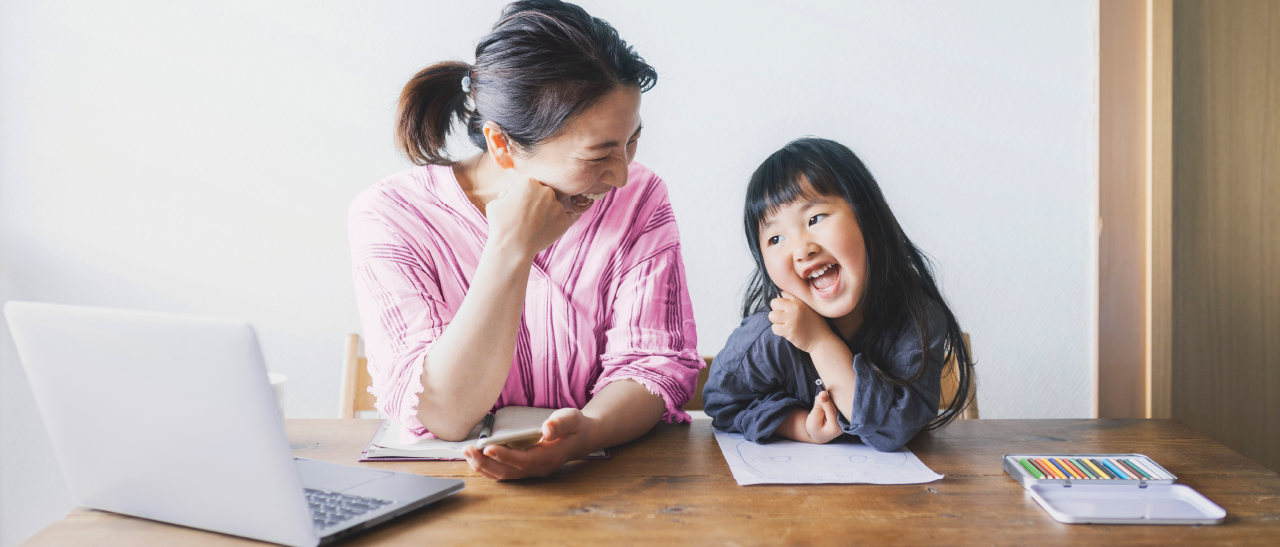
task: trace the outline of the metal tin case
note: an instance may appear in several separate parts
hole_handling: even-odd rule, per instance
[[[1209,525],[1223,523],[1227,512],[1190,487],[1175,484],[1176,477],[1143,454],[1006,454],[1003,458],[1003,470],[1026,489],[1042,508],[1056,520],[1064,523]],[[1084,460],[1123,459],[1137,462],[1163,476],[1158,478],[1114,479],[1035,478],[1021,463],[1023,458]]]

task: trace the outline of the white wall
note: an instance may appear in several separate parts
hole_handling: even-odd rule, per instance
[[[247,318],[258,326],[270,368],[290,375],[289,416],[332,417],[336,412],[341,334],[358,330],[345,237],[345,206],[363,187],[408,165],[392,150],[391,125],[397,92],[418,67],[448,58],[471,60],[474,43],[492,24],[502,2],[407,1],[379,3],[303,2],[0,2],[0,298],[173,311]],[[673,1],[583,3],[592,13],[608,20],[661,72],[658,86],[644,97],[645,132],[638,157],[666,178],[684,238],[684,251],[703,353],[715,353],[737,324],[740,289],[751,267],[740,231],[741,200],[748,175],[765,156],[796,136],[815,135],[839,140],[856,150],[874,171],[909,236],[937,259],[940,280],[979,357],[980,397],[984,418],[1088,417],[1093,409],[1097,9],[1094,2],[874,2],[700,3]],[[6,328],[0,332],[0,547],[14,545],[71,507]]]

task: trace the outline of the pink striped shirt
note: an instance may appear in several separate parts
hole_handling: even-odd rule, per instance
[[[494,409],[515,405],[546,408],[583,407],[605,384],[624,379],[636,380],[665,401],[664,421],[684,422],[690,419],[681,409],[691,396],[702,361],[696,350],[696,333],[681,255],[677,228],[663,181],[647,168],[635,162],[629,168],[628,184],[595,203],[558,241],[537,256],[532,267],[512,367]],[[366,354],[377,408],[418,437],[431,435],[416,417],[424,358],[460,306],[474,276],[487,236],[488,220],[468,201],[449,166],[417,167],[382,180],[356,198],[349,210],[349,235],[357,300],[366,340]]]

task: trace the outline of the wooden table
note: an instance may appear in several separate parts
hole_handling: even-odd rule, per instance
[[[341,545],[524,545],[528,544],[655,545],[843,545],[848,544],[957,545],[961,544],[1202,545],[1280,545],[1280,477],[1173,420],[971,420],[955,422],[942,433],[921,434],[908,446],[930,467],[947,478],[924,485],[766,485],[737,487],[705,420],[689,425],[660,425],[635,443],[616,448],[614,460],[571,462],[550,479],[498,483],[472,474],[464,462],[415,462],[356,464],[355,460],[379,422],[365,420],[289,420],[287,427],[298,457],[467,480],[466,490],[444,501],[355,538]],[[1014,452],[1145,453],[1229,512],[1225,524],[1214,526],[1065,525],[1055,522],[1001,469],[1001,455]],[[247,545],[255,542],[92,510],[78,509],[30,539],[25,545]]]

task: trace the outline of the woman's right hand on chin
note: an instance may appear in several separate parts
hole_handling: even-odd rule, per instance
[[[517,183],[485,206],[485,212],[489,222],[488,246],[496,245],[503,250],[520,252],[530,258],[548,247],[562,236],[579,217],[578,213],[566,210],[553,189],[533,179]]]

